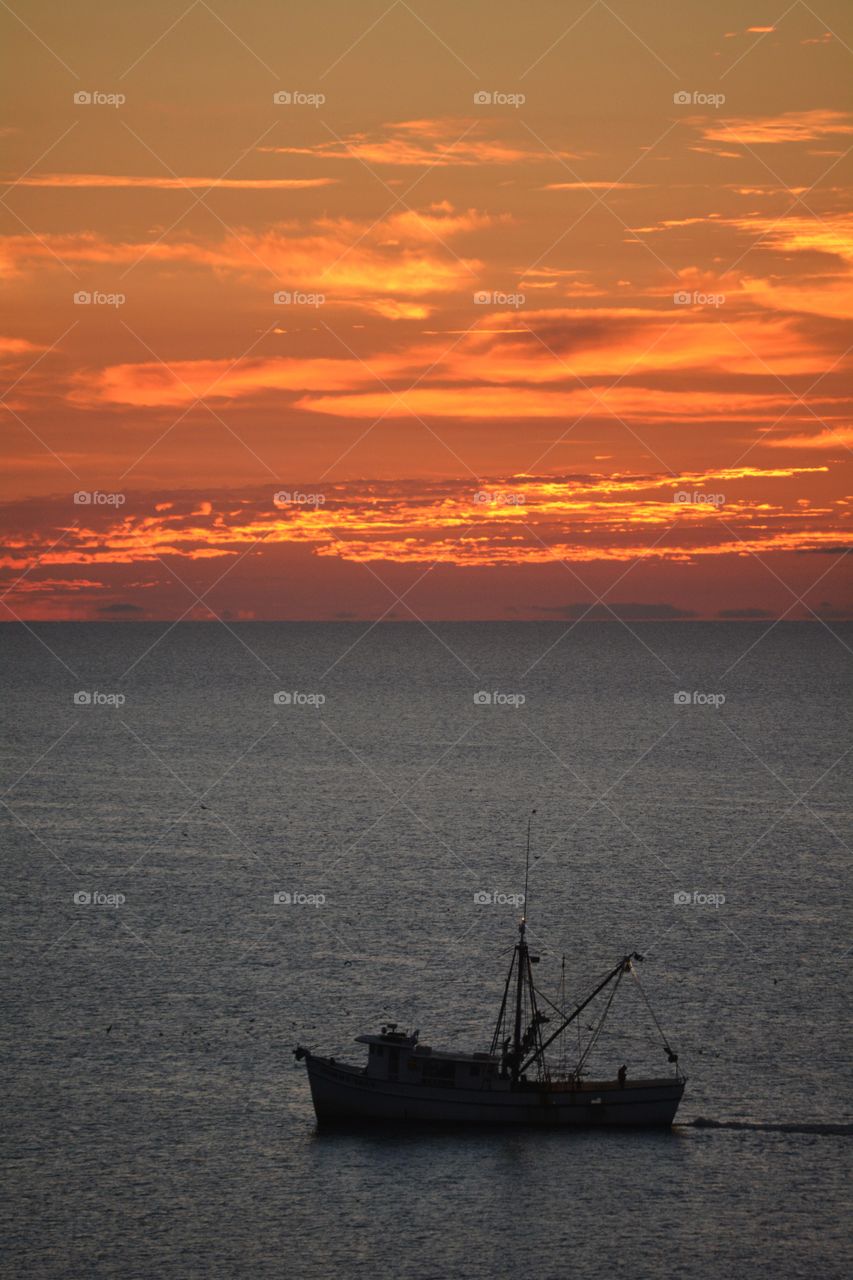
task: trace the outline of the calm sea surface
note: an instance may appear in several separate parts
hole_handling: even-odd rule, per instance
[[[3,626],[2,722],[6,1108],[5,1264],[14,1276],[207,1277],[328,1276],[505,1277],[835,1277],[846,1273],[851,1137],[849,1004],[851,799],[850,698],[853,627],[799,624],[665,624],[513,624],[361,624],[102,624]],[[354,1036],[392,1018],[435,1045],[487,1048],[515,933],[527,814],[535,807],[529,916],[540,987],[556,999],[563,955],[570,994],[579,995],[627,949],[643,952],[642,983],[690,1081],[672,1133],[317,1134],[304,1070],[290,1055],[296,1042],[359,1062]],[[595,1069],[670,1069],[633,985],[597,1044]]]

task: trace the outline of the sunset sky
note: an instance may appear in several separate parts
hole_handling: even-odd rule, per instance
[[[3,617],[11,619],[534,619],[851,618],[853,417],[851,413],[853,12],[842,0],[791,3],[508,0],[320,0],[312,5],[161,0],[119,8],[34,1],[0,10],[6,59],[0,261],[3,279]]]

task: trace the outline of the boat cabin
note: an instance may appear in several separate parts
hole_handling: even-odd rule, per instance
[[[409,1035],[399,1032],[395,1024],[390,1024],[378,1034],[367,1034],[356,1037],[356,1042],[368,1045],[368,1062],[364,1073],[372,1079],[410,1084],[420,1084],[435,1088],[477,1088],[487,1080],[497,1077],[500,1065],[499,1057],[485,1053],[462,1054],[439,1051],[418,1042],[418,1032]]]

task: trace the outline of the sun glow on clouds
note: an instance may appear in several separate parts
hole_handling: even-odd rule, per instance
[[[549,153],[540,147],[530,145],[530,137],[521,145],[514,145],[493,136],[496,131],[495,123],[469,118],[425,119],[386,124],[381,134],[356,133],[314,146],[263,146],[258,151],[336,160],[353,160],[376,165],[447,167],[451,166],[508,165],[549,159]],[[562,158],[575,158],[571,152],[561,152]]]
[[[751,145],[773,145],[808,142],[834,136],[842,137],[853,133],[853,117],[846,113],[822,109],[800,112],[786,112],[774,117],[729,118],[718,121],[709,120],[701,126],[702,135],[706,140]]]
[[[806,450],[833,450],[837,452],[853,449],[853,426],[845,425],[811,433],[778,437],[773,442],[779,447]]]
[[[28,472],[19,491],[55,495],[73,466],[84,486],[130,474],[141,486],[120,511],[76,508],[54,496],[9,505],[3,585],[28,572],[9,597],[61,612],[60,597],[95,616],[126,618],[165,587],[159,559],[213,575],[247,552],[239,574],[259,575],[247,611],[263,615],[271,583],[296,566],[330,590],[362,561],[492,570],[497,593],[512,579],[501,570],[570,562],[623,566],[640,559],[667,585],[666,570],[720,558],[741,584],[749,557],[825,551],[851,540],[849,340],[841,323],[853,314],[853,221],[840,163],[819,176],[851,141],[853,119],[823,87],[817,67],[839,50],[810,49],[802,110],[769,111],[765,82],[741,80],[735,114],[688,107],[668,131],[672,95],[637,80],[629,108],[611,88],[592,106],[594,85],[567,101],[559,60],[569,42],[538,66],[526,109],[449,105],[439,67],[428,70],[436,95],[410,120],[385,85],[331,114],[277,110],[269,131],[236,161],[229,134],[169,150],[170,135],[186,118],[148,113],[140,133],[181,172],[138,173],[153,166],[103,114],[80,115],[94,143],[74,173],[74,151],[60,148],[27,170],[42,146],[29,145],[8,210],[21,206],[0,242],[0,268],[21,321],[0,344],[7,386],[5,425]],[[279,508],[253,486],[281,472],[334,476],[319,507]],[[758,26],[737,31],[741,52],[760,43],[796,81],[785,34]],[[122,312],[73,304],[77,289],[128,293]],[[723,505],[672,502],[678,488],[725,493]],[[273,303],[277,290],[320,294],[317,309]],[[450,617],[465,595],[457,575],[437,615]],[[671,25],[648,10],[656,45],[664,49]],[[504,491],[513,502],[476,500],[477,488]],[[219,418],[193,409],[201,398]]]
[[[45,174],[30,174],[17,179],[16,185],[26,187],[89,188],[114,188],[121,189],[138,188],[151,190],[222,189],[247,190],[286,190],[308,189],[332,185],[337,180],[331,177],[319,178],[234,178],[170,177],[155,175],[126,175],[67,173],[49,173]]]
[[[143,258],[153,265],[196,268],[239,279],[255,278],[266,288],[278,280],[291,289],[315,290],[337,306],[361,306],[387,317],[421,318],[428,313],[427,303],[415,310],[407,300],[471,288],[483,264],[476,258],[456,254],[447,247],[452,240],[493,227],[509,226],[509,214],[494,215],[473,209],[460,210],[443,200],[420,210],[407,210],[370,222],[344,217],[322,217],[308,224],[293,222],[273,225],[265,229],[238,228],[218,240],[165,239],[149,245],[142,242],[114,242],[90,233],[38,238],[16,235],[0,239],[0,271],[9,277],[20,273],[30,264],[56,264],[56,259],[77,264],[131,266]]]
[[[433,414],[456,418],[558,418],[599,408],[620,415],[640,415],[647,421],[754,416],[757,422],[779,408],[785,387],[716,389],[638,385],[641,380],[703,369],[735,375],[778,374],[781,378],[822,371],[824,351],[788,318],[767,314],[741,320],[737,329],[715,320],[649,311],[576,310],[564,309],[515,315],[497,312],[488,329],[462,330],[453,348],[423,341],[363,358],[260,358],[130,363],[76,373],[70,397],[73,403],[149,406],[183,406],[199,398],[232,400],[280,392],[294,393],[298,409],[350,418]],[[389,317],[419,318],[419,306],[398,302],[388,308]],[[621,382],[616,386],[587,384],[605,379]]]
[[[733,225],[758,234],[782,252],[821,254],[838,259],[849,266],[853,265],[853,214],[826,215],[820,219],[796,215],[792,215],[783,219],[756,218],[733,220]]]
[[[359,395],[305,396],[297,400],[297,408],[337,416],[373,419],[384,417],[430,416],[481,420],[566,419],[595,413],[658,423],[684,421],[741,421],[747,417],[757,421],[777,418],[791,400],[786,394],[706,391],[664,391],[621,386],[597,389],[579,388],[559,391],[535,390],[525,387],[469,387],[461,398],[456,388],[419,388],[398,393],[368,392]]]
[[[715,471],[641,475],[517,476],[495,479],[478,490],[462,482],[341,484],[330,487],[321,505],[278,507],[268,498],[189,502],[184,499],[152,503],[146,515],[141,495],[135,502],[139,514],[98,513],[98,520],[62,526],[65,537],[58,545],[55,524],[40,535],[31,530],[14,537],[0,566],[17,574],[32,570],[26,590],[57,566],[124,566],[176,557],[191,561],[234,556],[252,546],[257,556],[268,557],[276,547],[303,545],[320,558],[383,560],[400,564],[434,562],[463,567],[538,564],[557,558],[589,562],[643,559],[683,562],[713,554],[744,554],[744,547],[755,550],[809,550],[837,540],[837,531],[827,525],[826,513],[772,500],[773,484],[824,471],[825,467],[780,467],[765,469],[746,466]],[[685,504],[676,500],[679,490],[713,496]],[[649,546],[652,529],[667,534]],[[725,487],[724,506],[714,505],[721,487]]]

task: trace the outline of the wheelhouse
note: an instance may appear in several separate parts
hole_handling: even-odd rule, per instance
[[[486,1053],[461,1054],[435,1050],[430,1046],[418,1042],[417,1033],[406,1035],[397,1031],[396,1024],[391,1024],[378,1034],[367,1034],[356,1037],[357,1042],[368,1045],[368,1062],[364,1073],[371,1079],[409,1084],[418,1084],[436,1088],[476,1088],[498,1075],[500,1064],[498,1056]]]

